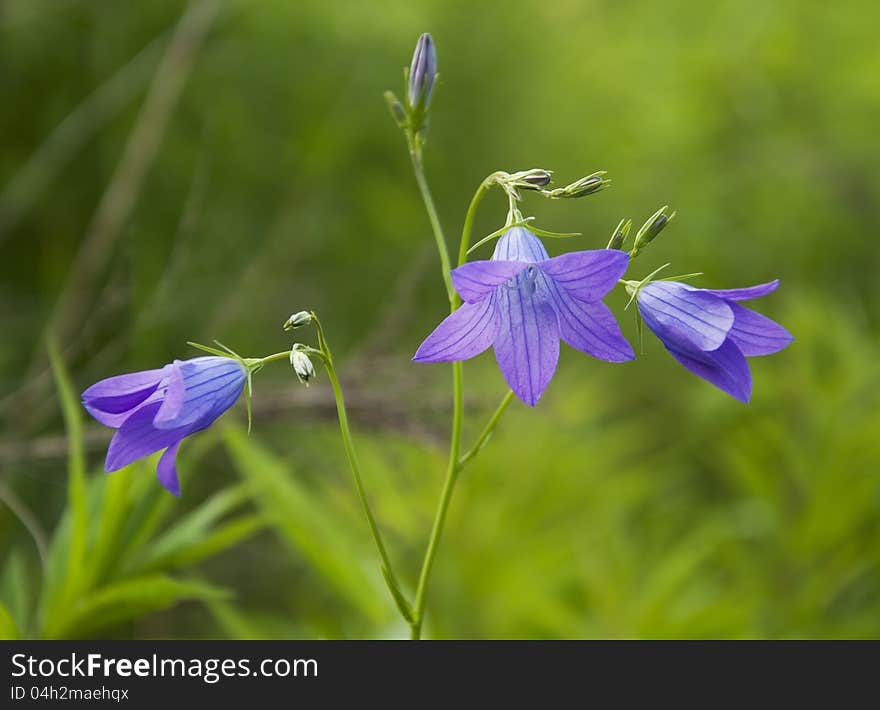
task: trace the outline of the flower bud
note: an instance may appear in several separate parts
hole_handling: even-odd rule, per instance
[[[636,236],[632,253],[633,256],[655,239],[668,223],[675,216],[675,212],[668,214],[666,212],[669,206],[663,206],[648,219],[640,229]]]
[[[301,311],[292,315],[291,315],[283,325],[283,330],[287,331],[305,326],[312,322],[312,314],[306,311]]]
[[[316,374],[313,364],[307,355],[299,350],[296,345],[291,349],[290,356],[290,362],[299,381],[307,386],[309,382]]]
[[[406,123],[407,119],[405,110],[392,91],[387,91],[383,94],[393,119],[400,127],[404,127]]]
[[[552,199],[567,198],[578,198],[593,194],[605,188],[610,184],[611,180],[604,178],[605,171],[599,171],[582,178],[564,187],[548,191],[542,191],[542,194]]]
[[[628,219],[622,219],[615,229],[610,239],[606,248],[611,249],[621,249],[629,233],[632,222]]]
[[[533,190],[537,190],[547,186],[551,181],[552,175],[551,171],[540,169],[531,169],[511,174],[506,180],[506,184],[514,188],[519,188]]]
[[[408,83],[408,99],[410,107],[414,109],[418,108],[424,111],[429,105],[434,82],[437,72],[437,58],[432,36],[428,33],[423,33],[418,41],[413,56],[409,72]]]

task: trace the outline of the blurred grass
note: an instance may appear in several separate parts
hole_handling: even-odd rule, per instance
[[[745,408],[683,371],[650,337],[638,362],[610,367],[564,349],[558,376],[534,413],[516,403],[457,489],[429,597],[429,635],[471,637],[877,637],[880,633],[880,455],[878,408],[878,250],[880,67],[876,3],[773,2],[555,3],[378,2],[363,4],[228,2],[201,49],[101,280],[89,285],[98,300],[59,348],[77,392],[100,377],[188,356],[184,341],[217,339],[255,356],[286,345],[278,324],[301,306],[319,310],[339,358],[368,487],[403,583],[412,588],[442,479],[449,368],[412,365],[409,355],[444,312],[442,286],[400,135],[389,120],[380,92],[398,88],[417,34],[429,29],[437,42],[441,72],[425,160],[447,233],[456,235],[472,190],[492,170],[539,166],[555,170],[559,183],[603,167],[615,181],[612,189],[587,200],[548,204],[531,199],[526,206],[544,228],[585,233],[550,250],[601,247],[622,215],[639,222],[667,202],[680,216],[632,270],[637,277],[670,260],[676,272],[705,271],[705,286],[740,286],[781,277],[780,291],[755,305],[797,336],[789,350],[753,361],[754,401]],[[303,392],[280,367],[257,377],[257,430],[247,439],[233,422],[184,446],[182,502],[159,491],[149,462],[107,477],[96,474],[109,433],[87,426],[83,433],[88,511],[85,564],[68,537],[66,451],[53,443],[64,427],[50,376],[15,396],[43,347],[41,333],[123,150],[160,55],[150,48],[109,112],[83,121],[64,161],[35,181],[22,169],[69,114],[154,41],[163,49],[186,4],[174,0],[133,6],[108,0],[9,0],[0,6],[0,227],[14,209],[17,222],[0,236],[0,401],[0,466],[4,482],[53,534],[53,569],[45,578],[28,531],[0,506],[0,635],[311,637],[400,635],[352,488],[323,381]],[[490,355],[464,368],[469,393],[465,441],[476,435],[504,390]],[[79,613],[47,628],[38,608],[75,573]],[[157,580],[156,609],[141,608],[128,597],[131,579]],[[474,234],[493,232],[505,214],[501,198],[489,197]],[[632,340],[635,327],[617,297],[612,304]],[[131,611],[125,620],[114,618],[121,599]]]

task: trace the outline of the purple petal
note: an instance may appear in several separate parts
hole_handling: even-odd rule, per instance
[[[162,425],[174,420],[179,414],[185,400],[186,390],[180,361],[176,360],[169,368],[166,387],[160,408],[154,420],[154,424],[160,428],[173,428]]]
[[[792,342],[793,338],[787,330],[774,321],[764,316],[736,303],[731,303],[731,307],[735,317],[734,325],[729,334],[729,338],[735,342],[743,354],[748,357],[755,356],[767,355],[780,351]]]
[[[157,467],[157,477],[161,484],[170,492],[176,496],[180,496],[180,489],[176,466],[176,457],[181,440],[179,440],[167,448],[160,458]]]
[[[623,336],[614,315],[606,305],[600,301],[589,303],[575,299],[564,288],[560,288],[548,279],[548,293],[557,315],[560,337],[570,346],[604,361],[621,362],[634,359],[634,353],[630,344]]]
[[[191,359],[177,364],[180,369],[185,390],[185,395],[182,404],[175,411],[176,403],[169,410],[169,416],[165,417],[164,412],[160,411],[153,423],[158,429],[175,429],[196,425],[200,428],[206,427],[236,402],[243,390],[247,375],[243,365],[235,359],[216,356],[210,356]],[[179,394],[170,378],[165,395],[174,399],[178,398]]]
[[[536,404],[555,373],[559,355],[559,332],[556,315],[552,306],[537,293],[533,279],[526,273],[517,277],[517,288],[502,286],[496,292],[497,305],[500,322],[494,345],[497,362],[508,385],[523,402],[532,407]]]
[[[505,261],[514,261],[537,262],[546,260],[549,256],[543,244],[533,233],[522,227],[515,227],[504,233],[497,243],[491,260]]]
[[[665,344],[678,350],[713,351],[721,346],[734,322],[733,312],[726,302],[713,294],[675,282],[658,282],[650,283],[640,290],[637,298],[639,310],[647,325]]]
[[[711,352],[685,354],[668,347],[669,352],[685,367],[694,374],[709,382],[738,400],[748,404],[752,388],[751,373],[746,358],[732,340],[727,340],[722,346]]]
[[[100,423],[116,428],[121,425],[133,410],[147,400],[156,390],[165,372],[163,368],[125,374],[101,380],[84,391],[82,395],[83,407]]]
[[[710,293],[729,301],[743,301],[758,298],[769,294],[776,290],[779,285],[779,279],[770,282],[750,287],[734,289],[720,290],[706,290]]]
[[[609,249],[572,252],[541,262],[539,268],[572,296],[583,301],[590,302],[599,300],[613,288],[626,271],[629,255],[622,251]]]
[[[506,261],[477,261],[464,264],[451,272],[452,280],[456,290],[464,301],[468,303],[475,303],[483,299],[497,286],[516,277],[519,273],[528,267],[528,262]]]
[[[152,402],[135,411],[118,429],[110,442],[105,463],[105,472],[116,471],[144,457],[171,446],[190,432],[186,429],[158,429],[153,426],[153,419],[161,406],[161,402]]]
[[[495,296],[491,296],[478,303],[463,305],[441,322],[419,347],[413,359],[417,362],[439,362],[465,360],[480,354],[492,344],[496,334],[498,322],[496,316]]]

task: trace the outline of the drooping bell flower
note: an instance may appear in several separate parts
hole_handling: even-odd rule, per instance
[[[773,354],[786,347],[794,339],[787,330],[772,320],[743,306],[739,302],[754,299],[771,293],[778,287],[779,281],[775,281],[746,288],[723,290],[700,289],[678,282],[654,281],[640,288],[636,297],[640,313],[646,325],[654,332],[674,358],[689,370],[740,401],[748,402],[752,391],[752,379],[747,357]]]
[[[246,367],[237,359],[208,355],[184,361],[176,360],[162,368],[120,375],[103,380],[89,387],[82,395],[83,406],[98,422],[117,429],[110,443],[105,462],[105,472],[112,472],[159,451],[165,450],[157,465],[157,476],[162,485],[176,496],[180,491],[175,461],[180,442],[187,436],[205,429],[234,404],[242,392],[247,378]]]
[[[634,359],[633,349],[621,333],[613,314],[601,300],[614,286],[625,272],[629,257],[625,252],[609,249],[572,252],[551,259],[540,240],[524,227],[513,227],[499,239],[491,260],[470,262],[452,271],[453,284],[465,303],[443,321],[420,346],[413,359],[417,362],[457,361],[472,358],[492,346],[504,378],[515,394],[530,407],[536,404],[554,375],[558,361],[560,338],[574,348],[604,361],[619,362]]]

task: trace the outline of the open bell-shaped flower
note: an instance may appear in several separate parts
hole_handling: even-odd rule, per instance
[[[206,356],[183,361],[176,360],[162,368],[125,374],[105,379],[89,387],[82,395],[83,407],[98,421],[117,430],[110,442],[105,463],[105,472],[112,472],[159,451],[165,450],[157,465],[157,475],[163,486],[176,496],[180,491],[175,461],[180,443],[185,437],[205,429],[234,404],[242,392],[247,378],[246,367],[237,359],[215,356]]]
[[[499,239],[492,260],[470,262],[452,271],[453,284],[465,303],[443,321],[419,347],[413,359],[418,362],[456,361],[472,358],[492,346],[504,378],[517,396],[529,406],[535,405],[556,372],[561,339],[574,348],[604,361],[619,362],[634,358],[633,350],[621,333],[613,314],[601,300],[614,286],[626,270],[629,257],[622,251],[610,249],[572,252],[550,259],[541,241],[524,227],[513,227]]]
[[[722,290],[701,289],[675,281],[654,281],[638,289],[636,297],[639,311],[645,323],[658,337],[673,357],[689,370],[740,401],[748,402],[752,391],[752,379],[747,357],[769,355],[783,349],[793,341],[791,334],[776,322],[744,306],[740,302],[764,296],[776,290],[780,281],[775,281],[745,288]]]

